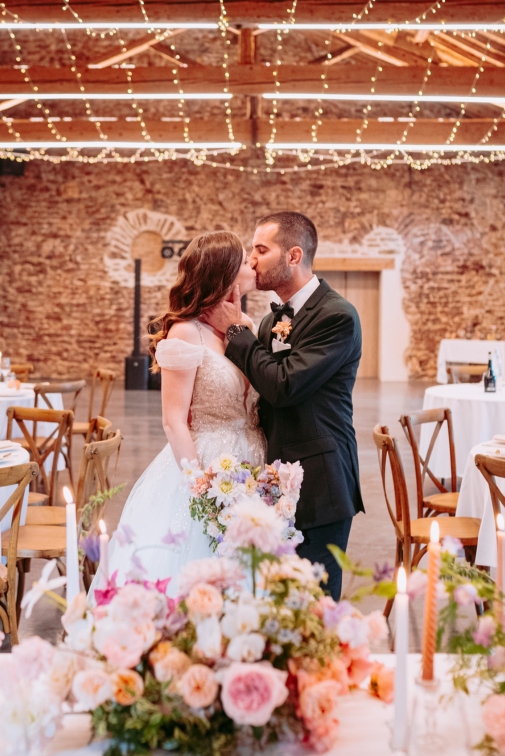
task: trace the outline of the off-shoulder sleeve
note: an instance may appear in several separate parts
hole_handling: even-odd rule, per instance
[[[156,358],[158,365],[162,368],[172,370],[187,370],[199,367],[202,363],[205,348],[201,345],[195,345],[176,338],[161,340],[158,344],[156,350]]]

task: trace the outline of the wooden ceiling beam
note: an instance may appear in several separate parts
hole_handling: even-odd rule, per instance
[[[395,144],[402,139],[403,132],[408,128],[408,143],[425,144],[444,144],[450,136],[455,120],[419,119],[410,127],[406,121],[386,121],[378,119],[369,119],[367,128],[362,134],[362,144],[384,143]],[[362,127],[361,119],[323,119],[318,129],[318,140],[322,143],[355,142],[357,129]],[[228,131],[223,119],[215,118],[202,119],[192,118],[189,123],[189,136],[192,141],[228,141]],[[312,142],[312,131],[313,119],[293,120],[278,119],[276,123],[276,142],[307,143]],[[271,128],[268,119],[256,119],[256,134],[251,119],[232,119],[235,138],[245,144],[253,145],[258,141],[264,144],[270,139]],[[184,124],[182,120],[164,121],[146,119],[147,132],[154,142],[184,142]],[[57,123],[59,133],[70,141],[100,141],[94,122],[74,119]],[[142,141],[140,125],[135,121],[119,121],[113,122],[101,121],[101,130],[110,140],[133,141]],[[493,125],[493,119],[465,119],[458,130],[454,144],[478,143]],[[48,135],[46,123],[18,119],[13,121],[13,125],[25,141],[47,141]],[[505,123],[501,122],[488,143],[505,144]],[[4,123],[0,123],[0,141],[16,143]]]
[[[144,6],[151,22],[171,20],[180,23],[195,21],[217,22],[219,10],[214,2],[186,2],[182,0],[168,0],[164,2],[145,0]],[[142,22],[138,0],[72,0],[72,8],[87,24],[93,21],[112,22]],[[331,3],[326,0],[301,0],[296,10],[296,21],[307,23],[352,23],[353,14],[359,14],[363,8],[363,0],[343,0]],[[505,1],[449,0],[433,19],[442,19],[446,22],[495,22],[505,18]],[[256,2],[249,0],[227,0],[226,7],[229,24],[252,24],[278,22],[288,18],[286,3],[273,0],[264,0]],[[7,0],[7,10],[18,14],[22,20],[33,22],[58,22],[74,20],[68,11],[64,12],[62,0],[39,0],[35,2],[27,0]],[[379,0],[374,5],[373,12],[366,19],[381,22],[395,21],[399,22],[412,21],[426,11],[429,4],[426,0],[410,0],[402,2]]]
[[[88,63],[87,67],[91,69],[101,69],[116,65],[138,55],[165,40],[185,31],[184,29],[162,32],[161,34],[151,35],[127,46],[119,52],[112,52],[104,58],[103,55],[93,62]]]
[[[364,35],[357,33],[339,33],[338,38],[359,49],[359,51],[384,63],[388,63],[398,67],[405,67],[410,64],[393,54],[384,50],[380,43],[376,43],[365,38]]]
[[[482,64],[490,64],[501,68],[505,67],[505,63],[500,59],[488,51],[479,50],[476,46],[472,46],[466,39],[462,39],[458,37],[444,33],[440,33],[437,35],[432,35],[434,40],[438,39],[448,43],[449,47],[454,47],[458,48],[466,53],[470,53],[479,63],[484,55],[485,59]]]
[[[364,101],[369,97],[371,77],[375,75],[376,67],[372,65],[334,66],[305,64],[279,66],[280,92],[303,93],[321,93],[321,75],[325,73],[328,92],[363,94]],[[261,64],[233,65],[229,66],[230,79],[229,90],[233,95],[259,95],[274,91],[272,68]],[[435,66],[424,88],[424,94],[468,96],[475,74],[475,67],[454,68]],[[425,75],[426,67],[391,67],[387,66],[375,82],[376,94],[399,94],[412,95],[417,93]],[[180,69],[179,79],[184,93],[218,93],[223,91],[223,75],[221,66],[201,66],[196,64]],[[74,72],[68,67],[57,68],[34,66],[29,69],[31,79],[39,88],[39,96],[43,99],[44,93],[59,92],[80,95]],[[171,68],[150,66],[133,68],[132,85],[135,93],[174,93],[178,91],[174,85]],[[82,69],[82,80],[86,93],[126,93],[124,71],[111,67],[104,69]],[[10,99],[17,95],[31,94],[32,90],[20,70],[5,66],[0,68],[0,92]],[[505,69],[488,66],[479,78],[477,94],[505,98]]]

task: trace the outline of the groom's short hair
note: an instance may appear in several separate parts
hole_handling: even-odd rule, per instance
[[[276,241],[284,252],[296,246],[300,246],[304,253],[303,260],[306,266],[311,267],[316,253],[318,242],[317,230],[313,222],[306,216],[298,212],[286,211],[281,211],[266,215],[259,220],[258,226],[274,223],[278,225],[278,232],[276,236]]]

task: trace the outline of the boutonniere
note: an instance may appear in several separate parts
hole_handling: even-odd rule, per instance
[[[289,335],[292,329],[291,319],[287,315],[283,315],[281,320],[272,328],[272,333],[279,335],[283,343]]]

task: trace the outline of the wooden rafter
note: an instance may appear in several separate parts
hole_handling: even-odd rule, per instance
[[[370,81],[376,70],[374,65],[330,66],[312,64],[280,65],[278,78],[281,84],[280,91],[294,93],[321,93],[321,75],[325,74],[329,92],[362,94],[365,100],[370,93]],[[272,68],[261,64],[231,64],[228,69],[230,74],[229,92],[236,95],[259,95],[273,91]],[[435,66],[424,88],[425,94],[468,96],[475,74],[475,68],[470,66],[454,68]],[[388,67],[382,72],[375,85],[376,94],[416,94],[426,72],[426,67]],[[184,93],[219,93],[223,91],[223,75],[221,66],[192,65],[180,70],[179,80]],[[57,68],[34,66],[29,68],[31,81],[39,87],[39,97],[51,92],[72,93],[81,96],[74,72],[68,67]],[[170,67],[151,67],[136,67],[133,73],[134,93],[166,93],[177,92]],[[103,69],[82,69],[82,80],[86,93],[126,93],[124,71],[111,67]],[[16,94],[31,94],[32,90],[19,69],[0,67],[0,92],[10,99]],[[505,98],[505,69],[489,67],[480,75],[478,94]]]
[[[470,53],[473,57],[480,61],[483,56],[485,57],[484,62],[501,68],[505,67],[505,63],[497,57],[488,51],[483,51],[478,49],[466,40],[456,36],[449,35],[444,33],[439,33],[438,35],[434,35],[434,39],[442,40],[444,42],[448,43],[449,47],[455,47],[461,49],[466,53]]]
[[[362,136],[363,144],[383,143],[396,144],[407,128],[407,144],[444,144],[451,134],[456,119],[419,119],[410,126],[408,121],[396,119],[388,120],[371,118]],[[362,124],[361,119],[322,119],[318,132],[318,142],[355,143],[357,130]],[[245,144],[267,143],[272,130],[268,119],[236,119],[232,120],[235,138]],[[192,118],[189,123],[189,137],[195,141],[215,141],[226,142],[228,138],[227,126],[220,118]],[[285,120],[279,119],[276,123],[276,142],[311,143],[313,119]],[[166,121],[145,119],[147,130],[153,141],[184,142],[184,123],[182,119]],[[132,141],[142,141],[141,128],[137,121],[118,120],[114,122],[101,122],[101,129],[111,140]],[[456,135],[455,144],[478,143],[493,126],[493,119],[464,119]],[[75,119],[71,121],[58,121],[58,132],[68,140],[98,141],[94,122]],[[45,123],[17,119],[12,124],[25,141],[47,141],[47,127]],[[488,144],[505,144],[505,122],[500,122]],[[4,123],[0,123],[0,141],[16,143]]]
[[[367,40],[361,33],[339,33],[338,37],[350,45],[359,49],[359,51],[384,63],[388,63],[398,67],[405,67],[410,64],[382,48],[382,44]]]
[[[0,111],[4,111],[26,102],[27,98],[22,97],[22,98],[13,99],[7,100],[0,102]]]
[[[216,21],[219,13],[214,2],[186,2],[182,0],[167,0],[163,2],[144,0],[144,6],[151,22],[172,20],[181,23],[199,20],[203,22]],[[305,23],[351,23],[354,14],[359,14],[363,8],[363,0],[347,0],[330,3],[325,0],[300,0],[296,12],[296,20]],[[138,0],[104,0],[97,2],[86,0],[72,0],[72,9],[81,16],[86,23],[93,21],[124,22],[140,22]],[[254,2],[250,0],[228,0],[226,6],[229,24],[255,24],[263,22],[278,22],[287,19],[286,4],[269,0]],[[461,21],[494,22],[505,17],[505,2],[489,0],[485,2],[462,0],[448,0],[443,6],[443,17],[446,22]],[[18,14],[24,20],[33,22],[69,21],[69,13],[64,11],[62,0],[40,0],[33,2],[26,0],[8,0],[7,6],[10,11]],[[427,0],[409,0],[402,2],[391,0],[377,0],[373,9],[373,21],[381,22],[413,20],[425,12],[430,4]]]
[[[88,64],[88,68],[102,69],[118,64],[138,55],[166,39],[181,33],[186,30],[180,30],[168,31],[161,34],[151,35],[131,44],[119,52],[112,52],[104,58],[103,56]]]

